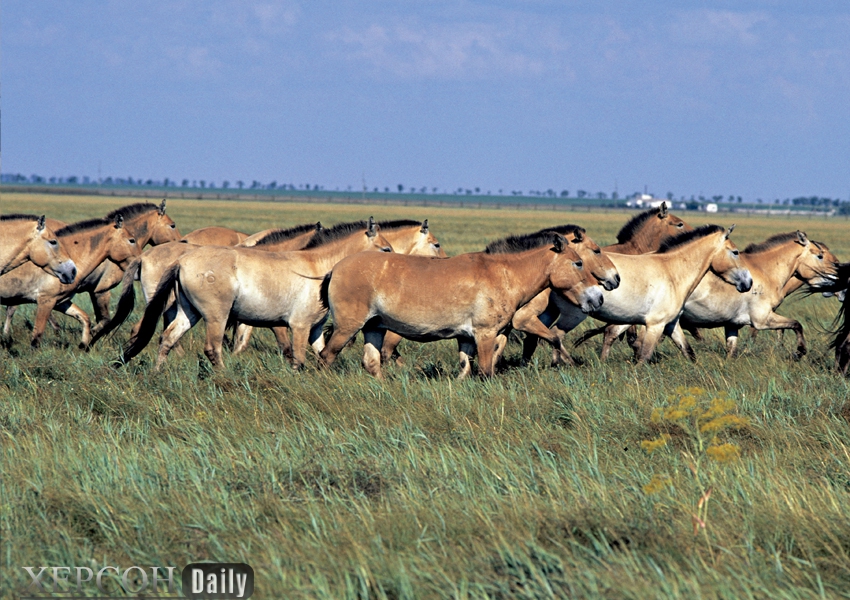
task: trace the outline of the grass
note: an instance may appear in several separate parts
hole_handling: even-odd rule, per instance
[[[519,344],[508,347],[506,369],[492,380],[453,381],[458,368],[454,343],[401,344],[407,365],[387,368],[388,381],[380,385],[361,370],[358,351],[349,348],[331,371],[317,371],[312,357],[304,373],[293,374],[268,332],[257,332],[250,352],[226,357],[223,371],[212,373],[202,353],[202,326],[187,335],[184,356],[172,355],[161,375],[151,375],[152,352],[148,349],[128,368],[116,372],[108,366],[127,334],[126,328],[87,355],[74,349],[79,333],[76,322],[58,314],[60,332],[47,331],[42,348],[33,351],[26,344],[31,308],[16,317],[11,350],[0,350],[0,597],[19,597],[28,580],[21,565],[176,565],[202,560],[247,562],[256,569],[256,598],[679,598],[814,598],[850,596],[850,410],[847,381],[835,375],[824,329],[838,310],[834,299],[788,300],[779,310],[803,322],[811,351],[801,362],[790,361],[794,341],[766,332],[740,339],[740,359],[725,361],[721,334],[709,331],[705,342],[694,342],[698,363],[686,362],[668,340],[662,343],[652,364],[635,368],[623,343],[616,345],[607,364],[598,362],[596,342],[576,349],[577,368],[549,369],[544,348],[529,367],[518,366]],[[578,222],[600,243],[611,243],[624,214],[561,213],[417,208],[187,201],[169,201],[168,211],[183,232],[215,223],[250,231],[318,220],[328,223],[364,218],[426,218],[449,254],[480,249],[491,239],[555,223]],[[692,430],[682,423],[652,418],[677,403],[682,387],[702,390],[704,400],[726,394],[745,425],[722,434],[741,456],[724,462],[702,457],[696,477]],[[845,221],[739,217],[733,238],[739,246],[799,227],[846,259],[850,251]],[[100,215],[124,203],[119,199],[3,195],[2,211],[40,212],[68,221]],[[681,214],[691,224],[731,222],[725,215]],[[667,443],[649,453],[640,443],[664,436]],[[694,535],[694,514],[706,524]]]

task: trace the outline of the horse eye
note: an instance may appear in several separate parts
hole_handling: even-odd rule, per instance
[[[685,223],[681,222],[676,225],[677,228],[683,228],[684,224]]]
[[[440,243],[435,243],[432,245],[436,248],[440,248]]]
[[[593,251],[596,255],[602,254],[601,253],[601,249],[598,248]]]
[[[170,226],[171,229],[175,229],[176,225],[177,224],[172,223]]]
[[[823,260],[823,256],[822,254],[817,256],[818,260]]]
[[[739,251],[737,250],[733,250],[732,252],[733,256],[739,256]]]
[[[577,261],[579,262],[575,262],[574,264],[576,268],[581,269],[583,268],[583,262],[581,261]]]
[[[129,243],[131,244],[135,244],[136,242],[135,238],[131,238],[130,240],[129,238]]]
[[[57,240],[53,239],[54,240],[50,240],[49,242],[51,246],[58,246],[58,244]]]

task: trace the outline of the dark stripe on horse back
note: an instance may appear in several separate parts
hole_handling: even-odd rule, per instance
[[[782,233],[774,235],[762,242],[750,244],[742,251],[747,254],[755,254],[763,252],[793,240],[797,240],[797,232]]]
[[[390,220],[377,222],[377,225],[383,230],[393,230],[417,226],[418,227],[422,227],[422,222],[408,219],[403,219],[401,220]]]
[[[511,236],[492,242],[486,247],[484,252],[490,254],[518,253],[537,248],[554,243],[559,234],[554,231],[548,230],[520,236]]]
[[[659,214],[661,210],[660,206],[640,213],[631,218],[621,229],[617,235],[617,240],[619,244],[623,244],[631,240],[637,232],[651,216],[655,216]]]
[[[109,225],[114,223],[114,221],[106,219],[91,219],[70,224],[56,231],[55,234],[58,237],[63,237],[74,233],[86,231]]]
[[[254,245],[256,246],[267,245],[286,241],[302,234],[312,231],[316,231],[316,223],[310,223],[308,224],[299,225],[286,229],[278,229],[270,232],[265,236],[257,241]]]
[[[114,210],[108,213],[105,217],[107,219],[114,220],[119,214],[125,219],[129,219],[139,215],[154,211],[159,209],[159,206],[151,203],[146,202],[144,203],[137,203],[125,206]]]
[[[358,231],[367,229],[368,223],[364,220],[338,224],[330,228],[326,228],[316,233],[305,246],[303,249],[306,250],[318,247],[328,243],[334,241],[344,238]]]
[[[664,253],[693,241],[721,231],[725,231],[724,227],[718,225],[708,224],[687,232],[682,233],[663,242],[659,248],[658,253]]]
[[[21,220],[34,221],[39,220],[40,216],[25,214],[11,214],[0,216],[0,221],[16,221]]]

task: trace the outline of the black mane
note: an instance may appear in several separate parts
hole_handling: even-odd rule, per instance
[[[620,245],[631,240],[639,229],[643,226],[650,217],[658,215],[661,211],[661,207],[656,207],[640,213],[631,218],[621,229],[617,235],[617,240]]]
[[[381,230],[393,230],[417,226],[421,227],[423,222],[414,220],[405,219],[401,220],[390,220],[377,222],[377,224]]]
[[[665,253],[695,240],[721,231],[725,231],[724,227],[717,225],[708,224],[687,232],[682,233],[674,237],[669,238],[662,243],[657,253]]]
[[[305,246],[304,250],[315,248],[348,236],[355,232],[362,230],[364,231],[368,228],[368,224],[365,220],[338,224],[330,228],[326,228],[316,233]]]
[[[772,236],[763,242],[749,244],[743,251],[743,253],[750,254],[755,254],[766,251],[793,240],[797,240],[797,231],[793,232],[777,234]]]
[[[56,231],[55,234],[58,237],[63,237],[75,233],[98,228],[113,224],[113,220],[99,218],[95,219],[85,220],[70,224]]]
[[[536,233],[541,233],[549,231],[553,231],[565,236],[576,232],[577,231],[581,231],[582,235],[587,232],[584,228],[574,224],[565,224],[552,227],[548,227],[540,230]]]
[[[287,229],[277,229],[270,232],[259,240],[253,245],[257,246],[273,244],[283,242],[305,233],[317,231],[317,223],[310,223],[295,226]]]
[[[517,236],[511,236],[498,240],[494,241],[487,245],[484,252],[490,254],[495,254],[518,253],[538,248],[550,244],[554,244],[559,234],[552,230],[544,230],[535,233]]]
[[[36,215],[24,214],[10,214],[6,215],[0,215],[0,221],[16,221],[23,220],[32,221],[36,221],[41,217]]]
[[[133,218],[139,215],[154,211],[159,209],[159,206],[147,202],[128,205],[114,210],[108,213],[105,218],[114,221],[118,215],[122,216],[125,220]]]

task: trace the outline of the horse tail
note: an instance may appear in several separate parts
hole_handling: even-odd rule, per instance
[[[320,302],[323,309],[329,310],[330,307],[329,302],[329,287],[332,275],[331,271],[324,276],[320,288]]]
[[[175,288],[175,284],[178,278],[180,270],[179,263],[174,262],[165,272],[158,285],[154,294],[146,308],[135,337],[125,349],[120,362],[116,366],[127,363],[145,348],[152,338],[157,326],[157,322],[164,309],[170,294]]]
[[[577,347],[596,336],[605,333],[606,326],[602,327],[588,330],[575,340],[574,347]]]
[[[100,339],[110,334],[122,324],[133,311],[135,302],[135,293],[134,282],[137,278],[141,267],[141,256],[132,261],[125,271],[121,284],[122,286],[116,310],[111,320],[108,321],[103,328],[94,335],[91,344],[92,346]]]

